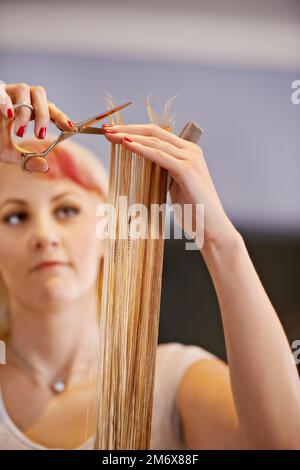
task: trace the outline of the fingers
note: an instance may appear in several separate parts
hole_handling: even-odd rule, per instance
[[[152,137],[156,137],[169,143],[181,149],[186,148],[187,146],[187,141],[164,129],[157,125],[153,124],[131,125],[122,125],[106,126],[104,123],[103,128],[106,128],[110,130],[114,130],[120,132],[125,132],[129,134],[143,135]]]
[[[184,163],[183,159],[178,158],[173,154],[168,153],[168,151],[171,147],[172,151],[175,147],[165,142],[157,142],[156,140],[141,136],[135,135],[129,137],[115,134],[105,135],[110,141],[117,143],[121,143],[131,151],[141,155],[151,161],[170,171],[170,172],[176,179],[182,172]],[[144,143],[140,142],[144,141]]]
[[[29,122],[31,117],[31,110],[26,107],[19,107],[15,112],[14,130],[15,134],[19,137],[23,137],[26,131]],[[14,103],[22,103],[24,102],[31,103],[30,88],[27,84],[21,83],[16,86],[13,92],[13,99]]]
[[[49,111],[50,115],[52,121],[56,123],[56,124],[61,130],[65,130],[69,131],[73,129],[74,129],[75,125],[65,113],[64,113],[52,103],[48,102]]]
[[[26,102],[32,105],[35,111],[34,116],[34,132],[36,137],[40,139],[44,139],[51,119],[57,124],[60,129],[71,131],[75,124],[60,110],[52,103],[48,102],[46,92],[44,88],[40,86],[30,86],[24,83],[2,85],[0,82],[0,117],[11,118],[15,117],[14,126],[14,131],[17,136],[24,137],[29,121],[33,118],[31,110],[27,107],[23,107],[13,110],[13,103],[18,104]]]
[[[14,117],[14,113],[13,106],[10,96],[8,95],[6,91],[4,83],[0,83],[0,116],[5,118],[7,119],[11,119]]]
[[[104,135],[109,139],[115,143],[122,144],[125,137],[132,139],[135,143],[139,143],[157,150],[167,153],[176,159],[183,160],[187,159],[187,155],[186,152],[170,143],[153,136],[147,136],[135,134],[131,134],[119,132],[115,133],[114,131],[106,130]]]
[[[47,98],[45,89],[39,86],[31,87],[31,103],[35,110],[35,124],[34,128],[35,136],[40,139],[44,139],[46,135],[47,129],[49,125],[50,120],[50,116]]]

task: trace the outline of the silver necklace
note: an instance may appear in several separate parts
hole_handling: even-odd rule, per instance
[[[44,379],[51,391],[57,394],[64,392],[67,386],[67,380],[62,378],[58,379],[51,383],[47,381],[46,381],[44,373],[42,371],[31,364],[20,355],[20,354],[11,343],[10,345],[10,349],[13,354],[26,366],[33,371],[38,374]],[[90,364],[83,366],[84,365],[79,366],[77,370],[73,370],[73,374],[87,370],[90,368],[91,364]],[[72,370],[72,367],[69,369]]]

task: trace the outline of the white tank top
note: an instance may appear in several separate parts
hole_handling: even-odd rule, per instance
[[[176,404],[176,395],[180,381],[188,367],[193,363],[199,360],[216,358],[214,355],[200,347],[192,345],[184,345],[180,343],[173,342],[158,345],[157,352],[152,419],[150,449],[155,450],[170,449],[186,449],[180,431],[180,421],[178,411]],[[49,450],[48,448],[32,441],[23,434],[14,423],[6,411],[0,389],[0,450]],[[88,440],[74,450],[93,450],[94,437],[92,435]]]

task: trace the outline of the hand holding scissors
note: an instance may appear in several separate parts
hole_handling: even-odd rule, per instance
[[[56,106],[52,102],[48,101],[45,89],[40,86],[30,86],[25,83],[7,84],[0,81],[0,162],[12,164],[21,165],[22,170],[26,172],[44,172],[48,171],[49,166],[47,158],[48,153],[58,144],[64,140],[78,133],[93,134],[103,134],[103,130],[90,127],[99,121],[128,105],[129,103],[104,112],[84,121],[77,123],[70,121],[68,116],[64,113]],[[23,149],[20,142],[15,143],[13,139],[13,134],[22,138],[26,133],[26,128],[31,120],[34,121],[34,134],[37,139],[44,140],[50,121],[52,121],[61,132],[58,136],[45,151],[39,154]]]
[[[24,172],[28,173],[37,172],[41,172],[46,173],[49,169],[49,162],[47,159],[48,154],[55,146],[78,133],[83,134],[94,134],[103,135],[105,131],[101,128],[92,127],[92,126],[110,115],[123,109],[133,102],[127,102],[125,104],[115,107],[100,114],[95,115],[81,122],[74,122],[74,129],[67,131],[62,130],[55,124],[57,128],[61,130],[61,131],[57,138],[41,153],[25,151],[21,152],[21,167]],[[14,105],[14,108],[21,106],[28,106],[27,102],[19,105]],[[32,162],[34,165],[34,170],[30,169]],[[33,112],[34,110],[33,106],[29,105],[32,109]]]

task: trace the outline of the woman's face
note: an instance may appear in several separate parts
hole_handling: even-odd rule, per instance
[[[86,190],[68,179],[55,180],[36,174],[25,175],[15,165],[2,165],[0,171],[0,272],[10,296],[27,305],[38,306],[62,305],[76,299],[95,287],[100,260],[103,255],[103,243],[96,236],[96,207],[102,200],[94,193]],[[40,264],[46,262],[58,262],[55,264]]]

